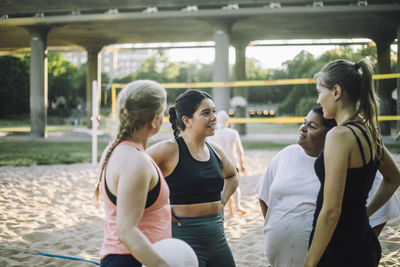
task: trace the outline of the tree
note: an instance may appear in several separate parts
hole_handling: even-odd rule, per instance
[[[282,102],[286,97],[292,87],[290,86],[259,86],[255,87],[249,87],[248,99],[249,103],[266,104],[274,104]],[[247,60],[247,71],[246,80],[265,80],[284,79],[288,78],[287,73],[279,69],[263,69],[260,63],[257,59],[251,58]]]
[[[332,61],[338,59],[344,59],[356,62],[365,59],[369,60],[375,73],[377,72],[377,57],[376,48],[371,45],[364,45],[360,47],[362,48],[354,49],[348,46],[340,46],[337,48],[327,51],[319,57],[315,58],[309,53],[302,51],[292,60],[286,61],[283,65],[283,73],[280,73],[280,78],[282,78],[282,74],[286,74],[288,78],[309,78],[314,76],[323,66]],[[315,89],[315,85],[292,85],[290,91],[286,97],[281,103],[278,108],[278,112],[282,114],[295,115],[305,115],[305,113],[301,114],[305,110],[302,106],[310,103],[313,98],[316,100],[317,96]],[[395,71],[395,61],[392,59],[392,71]],[[395,113],[395,104],[393,100],[393,113]],[[273,79],[279,79],[277,75],[273,75]],[[391,82],[395,83],[397,81],[393,79]],[[394,84],[392,88],[396,88]],[[301,100],[305,98],[304,102]]]
[[[29,100],[30,102],[29,73],[29,65],[26,60],[11,56],[0,57],[0,117],[4,118],[16,115],[28,114],[30,109]]]
[[[288,78],[307,78],[312,77],[317,70],[321,63],[317,62],[314,57],[311,53],[305,51],[301,51],[294,59],[284,62],[283,65],[286,71]],[[295,115],[296,113],[297,106],[302,98],[309,98],[316,97],[315,85],[300,85],[293,85],[291,91],[281,104],[278,106],[278,110],[279,114],[286,114]]]
[[[61,54],[52,53],[48,55],[48,91],[49,107],[48,112],[51,114],[66,116],[70,113],[72,107],[74,107],[76,98],[81,96],[80,88],[82,85],[82,73]]]

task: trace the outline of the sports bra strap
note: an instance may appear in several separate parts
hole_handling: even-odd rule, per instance
[[[359,138],[355,132],[350,126],[346,125],[343,125],[346,127],[350,129],[353,133],[356,138],[358,144],[360,149],[364,165],[366,165],[365,157],[364,154],[362,146]]]
[[[219,164],[222,169],[223,167],[222,161],[219,156],[211,146],[208,142],[205,142],[211,154],[212,153],[213,153],[218,161]],[[210,156],[211,158],[211,155]]]
[[[368,143],[370,149],[370,153],[371,161],[374,157],[373,158],[372,146],[368,136],[366,132],[363,128],[358,125],[354,123],[350,123],[350,124],[355,126],[356,127],[361,131]]]

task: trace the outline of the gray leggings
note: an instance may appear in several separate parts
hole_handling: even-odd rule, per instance
[[[236,266],[233,257],[232,253],[225,237],[224,228],[222,218],[222,214],[221,212],[216,215],[197,217],[182,217],[174,216],[181,222],[181,226],[178,226],[172,223],[172,236],[175,238],[181,239],[188,243],[194,250],[197,256],[199,263],[199,267],[232,267]]]

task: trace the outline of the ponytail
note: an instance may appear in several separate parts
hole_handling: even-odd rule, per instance
[[[373,89],[372,82],[372,69],[370,65],[366,62],[362,60],[354,65],[355,69],[361,68],[361,74],[360,97],[360,103],[356,112],[356,114],[360,114],[366,122],[370,129],[372,137],[373,144],[374,144],[373,148],[377,148],[379,144],[378,139],[380,139],[380,135],[378,121],[378,107],[376,97]]]

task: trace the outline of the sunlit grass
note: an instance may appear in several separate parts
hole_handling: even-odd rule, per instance
[[[39,141],[0,141],[0,166],[4,166],[8,165],[15,166],[45,165],[64,164],[71,164],[76,163],[91,162],[91,156],[92,150],[90,142],[61,142]],[[98,159],[100,159],[101,154],[107,144],[106,142],[98,142]]]

